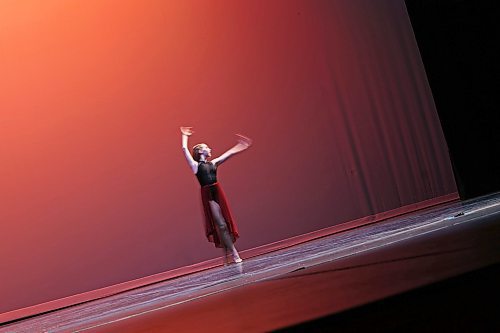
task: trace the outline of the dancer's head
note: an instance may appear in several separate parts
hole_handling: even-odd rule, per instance
[[[209,148],[206,144],[202,143],[195,145],[192,150],[193,159],[198,162],[200,161],[201,157],[202,156],[204,156],[206,158],[211,157],[211,148]]]

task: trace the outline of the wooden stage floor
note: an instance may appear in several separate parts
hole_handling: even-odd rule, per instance
[[[365,331],[378,332],[489,331],[500,330],[500,286],[500,193],[467,201],[453,202],[318,239],[246,260],[241,264],[222,266],[166,281],[0,326],[0,332],[213,332],[323,331],[348,332]]]

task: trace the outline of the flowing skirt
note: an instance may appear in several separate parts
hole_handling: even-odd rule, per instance
[[[217,224],[212,212],[209,202],[212,200],[218,203],[221,209],[222,215],[227,226],[227,229],[234,243],[239,236],[238,230],[228,205],[227,200],[221,186],[217,182],[213,184],[201,187],[201,195],[205,220],[205,233],[209,242],[213,242],[217,248],[221,248],[224,246],[217,232],[216,226]]]

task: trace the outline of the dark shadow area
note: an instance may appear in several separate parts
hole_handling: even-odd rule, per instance
[[[283,329],[276,332],[379,332],[488,332],[497,331],[500,327],[500,319],[497,312],[500,307],[500,289],[497,284],[500,279],[500,263],[485,268],[458,276],[453,278],[363,306],[355,309],[332,315]]]
[[[498,65],[498,17],[499,11],[494,1],[465,1],[461,0],[443,1],[405,0],[408,12],[419,48],[447,142],[457,184],[461,199],[468,199],[500,190],[500,164],[498,156],[498,142],[500,142],[498,109],[499,100],[497,91]]]

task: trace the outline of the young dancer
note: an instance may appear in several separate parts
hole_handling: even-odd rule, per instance
[[[192,171],[196,176],[201,186],[201,195],[205,219],[205,231],[207,239],[215,244],[215,246],[224,250],[224,261],[228,263],[228,256],[231,255],[233,262],[238,263],[243,262],[233,244],[239,236],[236,224],[232,216],[224,193],[221,186],[217,181],[217,170],[219,166],[229,158],[240,152],[244,151],[251,146],[252,142],[249,138],[238,134],[238,143],[233,147],[217,158],[210,160],[211,154],[211,150],[206,144],[202,143],[195,145],[192,150],[192,156],[189,151],[188,146],[188,137],[193,134],[192,127],[181,127],[182,139],[182,149],[189,165]]]

